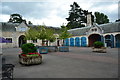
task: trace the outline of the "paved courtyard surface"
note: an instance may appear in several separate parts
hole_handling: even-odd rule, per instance
[[[15,65],[14,72],[14,78],[117,78],[118,76],[118,49],[116,48],[107,48],[107,53],[100,53],[92,52],[92,50],[91,48],[79,47],[70,47],[70,52],[53,52],[46,54],[42,54],[43,58],[43,63],[39,65],[27,66],[20,65],[18,62],[18,55],[21,50],[19,49],[21,48],[13,48],[3,49],[3,53],[5,58],[6,58],[6,63],[11,63]]]

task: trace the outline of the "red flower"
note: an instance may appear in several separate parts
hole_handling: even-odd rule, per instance
[[[28,53],[28,54],[32,55],[30,54],[36,54],[34,53]]]
[[[22,56],[26,56],[26,54],[21,54]]]
[[[23,53],[21,50],[19,53]]]

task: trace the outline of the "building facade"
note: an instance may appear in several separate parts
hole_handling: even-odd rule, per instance
[[[70,46],[85,47],[92,47],[94,42],[96,41],[100,41],[104,43],[105,45],[105,47],[109,47],[114,48],[114,47],[119,48],[120,46],[120,22],[116,22],[112,23],[109,23],[100,25],[94,24],[91,26],[87,26],[82,28],[78,28],[69,30],[67,31],[72,34],[72,37],[71,38],[67,38],[65,41],[65,44],[63,45]]]
[[[1,32],[0,35],[1,33],[1,38],[2,38],[9,41],[10,42],[1,42],[0,44],[2,47],[3,48],[18,47],[19,47],[23,44],[28,43],[35,43],[33,44],[37,45],[41,46],[42,44],[41,45],[42,41],[40,40],[25,40],[25,32],[26,32],[30,29],[29,26],[35,27],[35,25],[29,25],[24,22],[23,22],[20,24],[14,24],[16,23],[12,24],[14,23],[1,22],[0,24],[1,30],[0,28]],[[52,43],[47,42],[49,43],[48,44],[55,46],[57,46],[58,45],[57,40],[58,42],[57,38],[56,41]]]
[[[120,22],[109,23],[100,25],[94,24],[92,25],[90,21],[88,19],[89,24],[82,28],[79,28],[68,30],[69,33],[72,34],[72,37],[68,38],[64,40],[64,45],[67,46],[85,47],[92,47],[94,42],[97,41],[102,41],[105,45],[105,47],[118,48],[120,47]],[[31,41],[32,40],[27,40],[23,39],[25,38],[25,33],[28,29],[29,31],[29,26],[33,26],[31,25],[29,25],[24,22],[23,22],[20,24],[16,24],[4,22],[1,22],[0,24],[0,28],[1,32],[0,35],[2,35],[1,37],[5,39],[11,41],[8,43],[9,42],[0,43],[0,46],[1,44],[2,48],[15,47],[19,47],[23,44],[28,43],[35,43],[33,44],[41,46],[42,41],[41,40],[37,40]],[[50,45],[55,46],[61,46],[62,44],[62,40],[60,40],[56,38],[56,41],[52,43],[46,42]]]

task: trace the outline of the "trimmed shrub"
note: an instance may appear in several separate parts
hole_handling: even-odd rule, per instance
[[[23,54],[33,53],[37,52],[37,48],[35,47],[33,43],[26,43],[27,44],[23,44],[21,47]]]
[[[97,42],[94,42],[94,46],[95,48],[99,48],[104,47],[104,43],[99,41],[95,41]]]

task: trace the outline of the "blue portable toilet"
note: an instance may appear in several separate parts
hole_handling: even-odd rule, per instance
[[[81,45],[82,47],[86,47],[87,46],[87,42],[86,39],[87,41],[86,37],[81,37]]]
[[[102,34],[101,36],[101,42],[105,43],[104,42],[104,38]]]
[[[77,37],[75,39],[75,46],[80,47],[80,39],[81,38]]]
[[[74,38],[70,38],[70,46],[74,46]]]
[[[68,38],[64,40],[64,44],[65,46],[69,46],[69,39]]]
[[[111,48],[114,48],[114,37],[111,33]]]
[[[105,38],[106,47],[111,47],[111,35],[106,35]]]
[[[116,42],[115,40],[116,44],[115,42],[116,45],[116,48],[120,48],[120,34],[117,34],[115,37]]]

